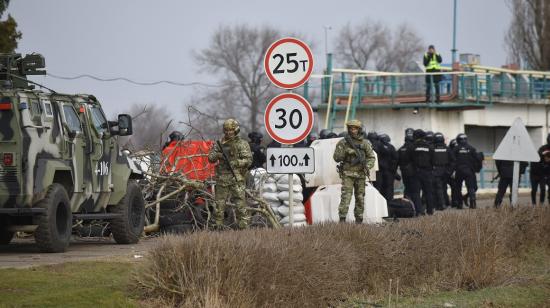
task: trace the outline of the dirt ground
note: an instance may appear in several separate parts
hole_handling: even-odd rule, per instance
[[[111,238],[74,238],[71,243],[67,252],[54,254],[40,253],[38,249],[34,244],[34,240],[32,236],[28,238],[17,238],[9,245],[0,246],[0,268],[22,268],[43,265],[56,264],[68,262],[87,260],[92,260],[113,259],[129,261],[138,261],[142,259],[150,249],[154,247],[157,238],[152,237],[143,239],[137,244],[133,245],[117,245]],[[494,195],[490,195],[479,198],[478,207],[480,208],[492,206]],[[519,200],[519,204],[531,204],[527,194],[521,194]],[[507,196],[503,204],[508,204]]]

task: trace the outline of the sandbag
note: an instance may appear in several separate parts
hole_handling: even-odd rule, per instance
[[[265,183],[276,183],[276,179],[274,177],[270,176],[266,178]]]
[[[304,214],[305,212],[305,208],[302,204],[298,204],[293,206],[293,212],[295,215],[298,214]],[[277,208],[278,212],[283,216],[289,216],[289,212],[290,213],[288,205],[284,205]]]
[[[295,214],[293,218],[294,219],[294,223],[302,222],[306,222],[306,218],[305,214]],[[291,217],[287,216],[280,221],[281,224],[288,224]]]
[[[284,201],[288,201],[289,199],[289,191],[283,191],[279,193],[278,192],[277,196],[279,200]],[[293,196],[293,202],[296,203],[301,202],[303,201],[303,197],[302,193],[294,193]]]
[[[278,193],[274,192],[265,192],[262,194],[262,198],[270,203],[273,202],[277,202],[281,199],[278,198]],[[288,200],[288,197],[287,198]]]
[[[289,191],[289,186],[290,185],[286,184],[277,183],[276,187],[278,191]],[[302,188],[301,184],[296,184],[291,187],[293,187],[293,191],[297,193],[301,193],[302,192]]]
[[[277,185],[274,183],[267,183],[262,186],[262,191],[265,192],[272,193],[276,193],[278,189]]]
[[[287,184],[287,186],[289,182],[288,175],[286,174],[282,174],[284,175],[277,177],[276,175],[277,184]],[[293,184],[301,184],[300,178],[298,175],[294,174],[293,177]]]
[[[299,206],[303,206],[303,203],[301,202],[293,202],[293,205],[294,207]],[[283,201],[282,204],[288,206],[289,206],[289,201]]]

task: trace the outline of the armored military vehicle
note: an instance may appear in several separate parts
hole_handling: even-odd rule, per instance
[[[0,54],[0,245],[8,244],[17,231],[33,233],[37,246],[44,252],[64,252],[68,246],[74,227],[97,221],[108,222],[110,232],[117,243],[123,244],[136,243],[143,231],[144,219],[144,200],[136,180],[142,177],[139,168],[118,147],[117,136],[132,135],[132,118],[125,114],[118,115],[118,121],[107,121],[99,101],[92,95],[74,95],[38,90],[36,86],[45,87],[27,79],[29,75],[45,75],[45,61],[41,55]]]

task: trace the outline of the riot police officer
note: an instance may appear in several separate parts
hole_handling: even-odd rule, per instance
[[[412,177],[414,176],[414,168],[410,157],[411,149],[414,140],[413,135],[414,130],[411,128],[406,128],[405,133],[404,143],[398,150],[398,165],[400,169],[401,173],[401,178],[403,183],[404,189],[404,197],[412,200],[411,188],[415,184],[411,184]]]
[[[452,173],[454,168],[454,156],[445,143],[444,136],[443,134],[438,132],[434,134],[434,160],[433,158],[434,166],[434,181],[435,205],[437,210],[443,210],[445,206],[447,186],[448,179]]]
[[[455,157],[455,198],[454,202],[457,202],[457,207],[462,209],[462,194],[461,190],[464,181],[465,182],[469,199],[469,207],[475,209],[476,207],[476,198],[477,182],[475,173],[478,157],[477,159],[476,149],[467,143],[467,135],[462,133],[456,137],[457,146],[454,149],[453,153]]]
[[[427,213],[420,197],[420,191],[425,196],[427,207],[427,212],[429,215],[433,214],[434,209],[433,192],[433,157],[434,151],[432,146],[425,140],[426,134],[423,130],[419,129],[414,131],[413,136],[415,140],[410,153],[412,160],[415,173],[411,182],[413,183],[412,200],[415,205],[416,211],[418,215],[423,215]]]
[[[393,200],[394,192],[394,181],[395,179],[398,161],[398,155],[396,150],[394,146],[390,143],[391,141],[390,137],[386,134],[381,134],[379,137],[380,141],[380,145],[378,155],[379,171],[377,175],[377,180],[380,184],[380,192],[388,202]]]
[[[503,200],[504,195],[508,187],[510,188],[510,202],[511,200],[511,195],[513,180],[513,161],[495,160],[495,164],[498,172],[499,178],[498,188],[497,193],[495,197],[494,204],[495,208],[499,208]],[[520,165],[519,175],[518,182],[520,181],[521,176],[525,171],[527,164],[526,162],[521,162]]]
[[[249,141],[249,145],[252,152],[252,163],[249,168],[250,170],[260,168],[262,168],[266,161],[266,153],[265,148],[261,145],[263,137],[263,134],[256,132],[250,132],[248,135]]]

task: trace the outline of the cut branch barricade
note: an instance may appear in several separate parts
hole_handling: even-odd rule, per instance
[[[132,154],[133,159],[137,161],[143,170],[144,178],[140,183],[146,203],[145,227],[143,231],[147,234],[164,233],[179,233],[210,228],[212,215],[214,208],[215,181],[213,180],[214,172],[214,166],[208,162],[207,155],[212,142],[208,141],[177,141],[167,145],[162,152],[148,151],[143,151]],[[251,172],[246,190],[247,202],[247,210],[252,218],[252,227],[267,227],[276,228],[280,227],[279,218],[262,196],[261,185],[257,185],[266,179],[261,177],[255,177],[255,172]],[[225,226],[229,229],[236,227],[234,210],[230,199],[228,201],[228,209],[226,213]]]

